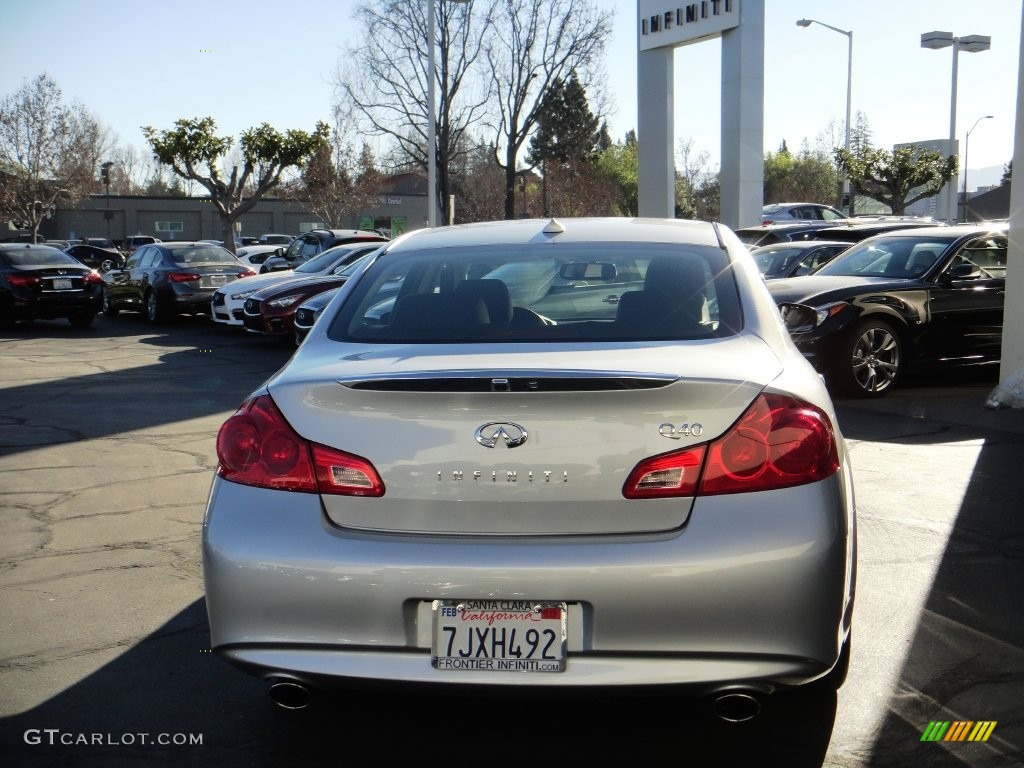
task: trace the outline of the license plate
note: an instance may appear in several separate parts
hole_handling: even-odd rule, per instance
[[[208,275],[201,279],[201,287],[216,287],[224,285],[228,282],[228,277],[225,275]]]
[[[480,670],[522,672],[563,672],[566,667],[566,602],[507,600],[435,600],[432,605],[433,621],[432,663],[435,668],[446,670]]]
[[[58,278],[52,280],[54,290],[72,290],[72,281],[69,279],[62,279]]]

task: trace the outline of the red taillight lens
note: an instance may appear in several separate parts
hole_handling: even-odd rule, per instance
[[[26,287],[40,284],[41,280],[38,276],[17,274],[12,273],[5,276],[10,285],[18,287]]]
[[[833,429],[827,415],[816,407],[787,396],[772,394],[761,394],[730,431],[709,445],[706,467],[700,483],[699,494],[706,495],[759,491],[793,486],[817,481],[833,475],[839,467],[838,452]]]
[[[175,283],[192,282],[200,281],[201,277],[200,274],[179,272],[171,272],[167,274],[168,280]]]
[[[383,496],[384,484],[371,464],[362,458],[307,441],[293,430],[268,395],[261,395],[247,402],[222,425],[217,438],[218,474],[227,480],[247,485],[300,492],[368,496]]]
[[[729,431],[711,443],[647,459],[634,467],[622,491],[626,498],[712,495],[770,490],[818,481],[834,474],[839,466],[838,451],[832,426],[826,414],[816,407],[787,396],[762,393]]]
[[[240,279],[241,278],[258,275],[258,273],[251,269],[245,269],[245,270],[237,273],[236,277]]]
[[[91,271],[83,276],[83,282],[86,284],[103,284],[103,280],[101,276],[95,271]]]

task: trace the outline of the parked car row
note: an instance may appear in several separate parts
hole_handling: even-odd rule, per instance
[[[835,229],[850,233],[850,239],[872,234],[859,242],[816,239],[821,229],[812,229],[813,238],[757,248],[748,252],[774,298],[792,340],[836,393],[864,397],[880,396],[893,389],[909,368],[994,364],[1000,359],[1007,250],[1007,222],[952,226],[891,221],[850,224]],[[100,274],[63,252],[45,245],[5,244],[0,279],[0,318],[4,322],[65,317],[78,327],[90,324],[97,309],[112,317],[125,310],[142,312],[154,323],[184,312],[207,314],[216,322],[301,343],[340,287],[357,272],[360,261],[387,243],[380,235],[353,232],[354,241],[323,250],[294,269],[260,274],[217,244],[161,243],[140,247],[125,264]],[[592,320],[603,320],[615,313],[621,299],[644,283],[639,265],[564,265],[511,262],[487,272],[483,264],[474,266],[473,277],[506,287],[519,321],[550,322],[568,308],[588,307]],[[386,324],[396,308],[394,294],[373,307],[374,323]],[[543,295],[531,295],[535,285],[544,285]]]

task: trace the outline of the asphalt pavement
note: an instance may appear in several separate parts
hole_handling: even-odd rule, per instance
[[[754,722],[739,726],[718,722],[696,701],[467,700],[456,696],[427,698],[399,690],[319,700],[311,709],[291,713],[271,706],[263,683],[223,663],[208,648],[199,541],[203,511],[215,464],[214,437],[219,426],[246,395],[288,360],[290,346],[195,318],[156,328],[125,314],[80,332],[56,321],[0,332],[0,761],[5,766],[388,766],[440,761],[448,765],[571,764],[657,766],[968,766],[980,768],[1024,765],[1024,627],[1019,608],[1024,586],[1024,412],[983,406],[996,380],[988,373],[911,381],[878,400],[837,400],[837,414],[852,456],[858,507],[858,588],[850,677],[834,700],[816,708],[783,697]],[[921,741],[934,721],[996,722],[986,742]]]

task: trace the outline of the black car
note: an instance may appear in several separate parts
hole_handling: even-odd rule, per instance
[[[19,321],[66,318],[75,327],[87,327],[92,323],[100,308],[103,280],[98,273],[61,250],[41,244],[17,243],[0,243],[0,326]]]
[[[296,345],[300,345],[326,307],[342,288],[338,286],[314,295],[303,302],[296,311],[293,323],[294,327],[294,337]]]
[[[113,246],[107,248],[89,244],[73,244],[62,250],[87,266],[105,272],[122,267],[126,258]]]
[[[811,273],[851,246],[849,242],[819,241],[809,240],[781,243],[759,247],[752,250],[751,254],[765,280],[792,277]]]
[[[269,258],[261,266],[260,273],[293,269],[321,252],[340,244],[358,242],[388,242],[389,238],[373,231],[357,230],[315,229],[298,236],[287,247],[282,257]]]
[[[197,242],[177,242],[143,245],[132,253],[123,269],[112,270],[104,276],[103,311],[109,316],[116,316],[120,310],[143,311],[151,323],[160,323],[179,313],[208,314],[210,310],[210,301],[216,289],[238,278],[254,275],[254,271],[244,265],[229,251],[221,246]]]
[[[862,240],[810,275],[767,282],[795,344],[834,388],[850,396],[875,397],[892,390],[908,367],[991,364],[1000,360],[1007,253],[1007,226],[987,224],[904,229]]]
[[[828,227],[834,227],[836,223],[832,221],[801,221],[803,222],[769,224],[739,228],[734,231],[738,238],[751,249],[767,245],[778,243],[801,241],[811,239],[817,230]]]

